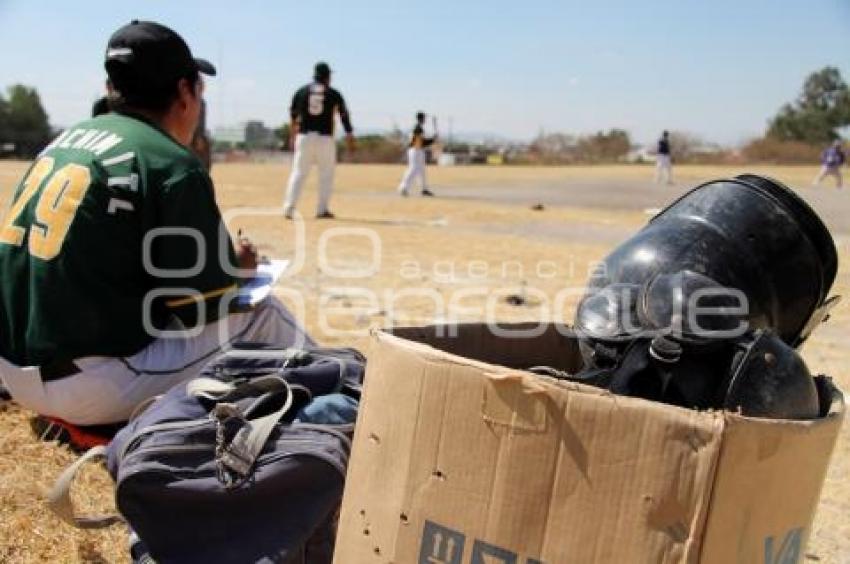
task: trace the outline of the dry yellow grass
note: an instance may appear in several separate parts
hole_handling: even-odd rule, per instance
[[[533,319],[560,314],[570,320],[575,299],[564,301],[561,313],[551,301],[563,286],[583,287],[589,265],[606,254],[611,244],[597,241],[592,234],[609,226],[636,231],[646,220],[645,214],[624,209],[611,211],[550,206],[542,213],[518,206],[490,202],[393,197],[393,190],[403,169],[399,166],[342,166],[338,168],[333,207],[340,219],[332,222],[305,221],[305,264],[277,288],[277,294],[297,309],[303,296],[305,325],[324,343],[364,346],[367,328],[394,323],[425,323],[444,315],[450,303],[468,310],[460,319],[480,318],[490,295],[526,291],[534,306],[516,308],[497,300],[493,307],[496,317],[505,320]],[[27,424],[27,413],[15,407],[0,412],[0,562],[126,562],[126,539],[123,531],[77,532],[60,523],[44,510],[42,495],[65,465],[75,459],[67,450],[34,440]],[[650,167],[602,166],[555,168],[507,167],[441,168],[428,170],[435,185],[481,187],[497,184],[524,188],[540,183],[570,180],[640,180],[652,175]],[[841,435],[824,491],[808,552],[823,562],[845,562],[850,549],[850,484],[846,484],[850,461],[850,441],[846,431]],[[221,208],[279,206],[288,170],[283,165],[227,164],[213,169]],[[321,268],[317,253],[323,234],[337,227],[367,229],[381,241],[377,271],[359,280],[336,276]],[[845,336],[850,325],[848,307],[841,307],[804,352],[814,370],[832,374],[844,389],[850,388]],[[269,256],[290,256],[296,251],[293,225],[269,214],[237,217],[230,227],[242,227]],[[376,257],[362,231],[326,240],[329,265],[347,271],[368,266]],[[76,498],[90,508],[109,509],[111,488],[104,471],[94,468],[78,486]],[[740,167],[677,167],[676,174],[683,187],[710,177],[727,176],[743,171]],[[817,171],[814,167],[755,167],[751,169],[799,185],[808,183]],[[577,235],[569,240],[530,235],[520,227],[542,221],[575,227]],[[1,163],[0,168],[0,200],[23,171],[25,163]],[[307,215],[314,207],[315,180],[309,180],[300,209]],[[848,294],[847,270],[842,262],[835,293]],[[839,242],[842,261],[849,256],[843,237]],[[422,287],[436,292],[428,296],[415,293]]]

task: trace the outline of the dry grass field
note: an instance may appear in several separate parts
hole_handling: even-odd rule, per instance
[[[582,288],[592,263],[648,220],[649,208],[659,207],[701,180],[742,172],[720,167],[676,167],[677,186],[651,187],[652,168],[635,166],[537,168],[501,167],[431,168],[428,173],[439,198],[399,197],[393,191],[402,171],[402,166],[339,165],[332,208],[339,217],[333,221],[314,221],[315,174],[308,183],[300,208],[305,218],[303,232],[277,214],[289,169],[281,164],[221,164],[213,169],[221,209],[233,214],[235,209],[251,207],[228,220],[233,231],[241,227],[269,257],[294,257],[295,265],[275,290],[303,319],[309,330],[324,344],[364,346],[369,327],[447,319],[474,320],[489,314],[500,320],[570,319],[577,298],[555,299],[564,287]],[[76,532],[59,522],[44,509],[43,495],[54,479],[75,456],[65,449],[35,439],[28,426],[28,413],[14,406],[0,412],[0,562],[126,562],[126,534],[117,528],[106,532]],[[806,555],[807,561],[850,563],[850,439],[846,424],[834,455]],[[832,375],[843,389],[850,389],[847,337],[850,326],[850,307],[842,305],[803,350],[812,370]],[[825,188],[800,190],[826,217],[835,235],[842,261],[834,292],[849,295],[850,232],[841,221],[850,209],[839,192]],[[105,472],[95,467],[85,473],[74,494],[82,507],[105,512],[111,507],[111,484]],[[816,171],[814,167],[753,167],[797,187],[807,186]],[[4,199],[25,168],[26,163],[0,163],[0,200]],[[500,298],[512,293],[526,296],[527,305],[513,307]],[[544,210],[532,210],[532,205],[545,200]],[[490,189],[501,197],[487,198]]]

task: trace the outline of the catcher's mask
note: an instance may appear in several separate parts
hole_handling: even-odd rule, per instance
[[[787,345],[798,346],[836,302],[827,298],[837,271],[837,254],[831,235],[813,210],[789,189],[775,181],[753,175],[742,175],[733,179],[713,181],[693,189],[654,217],[647,226],[612,252],[591,277],[586,295],[578,306],[575,328],[588,338],[605,341],[628,339],[635,333],[627,331],[633,316],[639,331],[669,331],[677,329],[675,322],[682,321],[684,334],[739,326],[728,315],[745,320],[751,328],[771,328]],[[696,316],[709,326],[692,326]],[[602,312],[617,317],[600,322]],[[708,314],[702,310],[706,307],[718,309]]]
[[[768,330],[750,331],[734,339],[696,342],[683,342],[668,336],[635,339],[626,346],[616,364],[608,368],[586,369],[572,379],[607,388],[615,393],[654,400],[690,408],[708,409],[713,408],[739,412],[746,416],[785,419],[809,419],[818,417],[822,410],[816,383],[798,352]]]
[[[617,392],[693,407],[737,408],[757,416],[794,417],[812,416],[812,403],[817,406],[817,394],[807,369],[793,348],[801,344],[839,299],[828,295],[837,271],[837,253],[829,232],[813,210],[789,189],[773,180],[753,175],[742,175],[733,179],[713,181],[696,187],[659,213],[637,234],[615,249],[592,275],[574,321],[586,367],[580,378]],[[769,366],[758,358],[779,359]]]

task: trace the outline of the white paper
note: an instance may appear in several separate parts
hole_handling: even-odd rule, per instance
[[[270,293],[272,288],[290,264],[290,259],[276,259],[268,262],[259,264],[256,270],[256,275],[240,287],[238,301],[239,305],[255,305],[267,297]]]

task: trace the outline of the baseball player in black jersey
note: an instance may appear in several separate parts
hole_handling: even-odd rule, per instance
[[[433,144],[437,137],[436,133],[432,138],[425,137],[423,126],[426,116],[423,112],[416,113],[416,123],[413,129],[409,143],[407,152],[408,160],[408,167],[404,175],[398,188],[399,195],[407,196],[410,188],[416,178],[420,178],[421,186],[421,194],[424,196],[434,196],[427,186],[426,173],[426,169],[427,157],[424,148]]]
[[[672,171],[672,162],[669,136],[669,132],[665,130],[662,135],[657,144],[656,159],[656,169],[655,182],[659,184],[664,176],[666,179],[666,183],[671,185],[673,184]]]
[[[334,218],[328,207],[332,189],[336,155],[334,135],[335,114],[338,112],[346,134],[346,140],[349,150],[353,149],[353,130],[343,97],[338,91],[330,87],[331,69],[326,63],[320,62],[315,65],[313,82],[302,87],[294,95],[290,109],[292,135],[295,153],[284,205],[284,213],[287,218],[291,218],[310,169],[315,163],[319,170],[319,198],[316,218]]]

